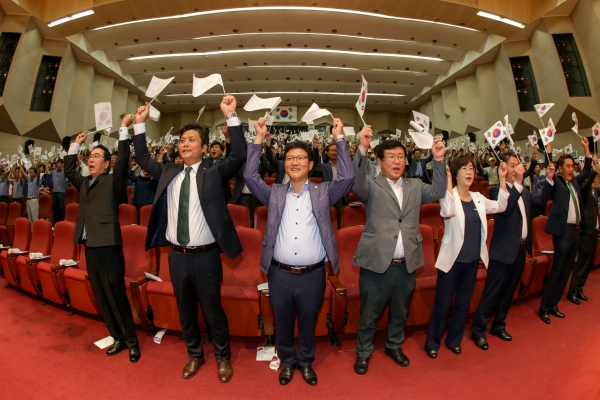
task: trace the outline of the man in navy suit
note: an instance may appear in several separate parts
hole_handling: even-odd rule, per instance
[[[580,239],[580,229],[586,227],[581,225],[585,221],[580,186],[590,174],[592,161],[588,144],[588,140],[584,137],[581,141],[585,151],[585,163],[584,170],[578,176],[574,177],[574,162],[571,155],[562,155],[557,162],[559,175],[552,180],[547,173],[547,180],[540,182],[536,188],[539,193],[541,203],[545,204],[549,196],[552,195],[553,205],[544,230],[553,236],[554,253],[552,269],[543,294],[539,315],[542,321],[547,324],[551,323],[549,313],[559,318],[565,318],[564,314],[559,311],[558,304],[570,276],[578,250]],[[552,153],[551,142],[545,147],[548,154]],[[546,163],[548,169],[548,161]]]
[[[205,362],[201,337],[197,320],[199,302],[210,326],[217,362],[218,379],[224,383],[229,382],[233,375],[227,316],[221,304],[221,285],[223,273],[220,253],[224,252],[229,258],[235,259],[243,250],[227,207],[223,186],[244,163],[246,156],[246,145],[240,121],[235,111],[236,102],[235,97],[225,94],[220,106],[230,131],[231,153],[228,158],[209,167],[208,160],[201,160],[208,144],[208,136],[198,124],[188,124],[182,128],[178,149],[184,164],[159,163],[150,156],[146,147],[145,122],[149,116],[149,107],[148,103],[138,109],[134,129],[135,135],[133,139],[137,163],[158,182],[151,213],[145,247],[171,246],[168,258],[172,283],[179,311],[183,337],[187,347],[189,359],[182,372],[182,377],[186,379],[193,377]]]
[[[432,151],[425,159],[421,159],[422,154],[422,150],[417,148],[413,150],[414,146],[414,142],[412,142],[407,152],[408,165],[407,178],[417,178],[421,179],[424,183],[431,184],[431,182],[427,168],[427,163],[431,162],[433,158]]]
[[[494,216],[494,227],[489,256],[490,260],[485,285],[472,326],[472,338],[478,348],[486,351],[489,347],[486,338],[487,324],[495,313],[494,320],[489,333],[506,341],[512,341],[512,336],[506,332],[506,319],[514,291],[519,283],[525,263],[526,252],[532,253],[532,234],[530,215],[531,206],[542,206],[538,197],[530,195],[529,191],[522,186],[524,178],[527,174],[524,167],[514,153],[505,153],[500,156],[501,160],[507,164],[508,170],[506,181],[509,192],[508,204],[505,211]],[[497,185],[491,187],[489,195],[491,200],[497,200],[499,189]]]
[[[267,186],[258,173],[258,160],[267,129],[262,117],[255,126],[256,132],[254,143],[248,145],[248,160],[244,175],[248,186],[262,203],[268,205],[268,220],[261,255],[261,270],[268,276],[270,299],[277,328],[276,338],[278,354],[284,366],[279,376],[280,385],[286,385],[292,380],[295,369],[299,368],[305,381],[311,385],[317,385],[317,376],[312,367],[316,346],[315,327],[324,296],[326,281],[325,263],[329,260],[336,274],[339,267],[335,237],[329,215],[330,207],[348,192],[354,181],[354,175],[347,143],[344,139],[341,120],[335,118],[333,132],[336,147],[340,152],[338,177],[332,182],[313,183],[307,178],[313,164],[311,148],[303,142],[291,142],[286,145],[284,161],[289,183]],[[296,351],[294,341],[294,327],[296,314],[298,318],[299,345]]]

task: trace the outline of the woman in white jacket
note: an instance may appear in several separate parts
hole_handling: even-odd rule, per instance
[[[487,267],[489,259],[486,245],[487,229],[486,214],[502,213],[506,208],[509,195],[506,188],[507,165],[502,162],[499,168],[500,191],[497,201],[489,200],[479,193],[468,191],[476,175],[476,165],[469,156],[462,155],[453,159],[450,168],[452,179],[448,179],[448,189],[444,198],[440,201],[441,215],[445,220],[445,230],[435,267],[438,269],[434,306],[428,328],[425,349],[430,358],[436,358],[440,346],[447,316],[454,297],[454,308],[449,330],[445,342],[447,347],[455,354],[461,354],[460,344],[465,330],[467,312],[476,280],[479,258]],[[452,183],[456,185],[453,190]]]

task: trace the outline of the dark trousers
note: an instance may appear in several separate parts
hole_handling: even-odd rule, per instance
[[[65,193],[56,192],[52,194],[53,200],[53,206],[52,208],[53,212],[53,223],[59,222],[65,220]]]
[[[129,348],[138,344],[131,308],[127,297],[124,277],[125,271],[125,263],[122,246],[94,247],[85,246],[85,254],[88,274],[91,286],[102,316],[111,335],[116,341],[125,342]]]
[[[361,357],[369,357],[374,351],[373,341],[376,333],[377,323],[388,303],[389,303],[389,311],[387,335],[385,342],[386,346],[391,349],[399,349],[404,339],[404,328],[406,323],[409,301],[416,283],[416,273],[408,273],[405,262],[401,265],[391,264],[387,270],[382,274],[361,268],[360,272],[359,283],[361,299],[361,315],[358,327],[357,338],[357,355]]]
[[[231,356],[229,328],[226,314],[221,304],[221,285],[223,274],[219,248],[216,248],[207,252],[195,254],[185,254],[171,250],[168,257],[171,278],[179,311],[183,337],[187,347],[189,358],[196,358],[204,357],[202,339],[198,323],[198,302],[200,303],[203,313],[209,324],[215,349],[215,356],[217,360],[228,360]]]
[[[9,201],[9,197],[7,196],[0,196],[0,202],[7,203],[8,205]]]
[[[553,236],[554,254],[551,272],[546,284],[541,303],[540,310],[544,312],[552,309],[556,309],[567,284],[578,251],[580,239],[580,231],[574,227],[567,226],[564,235],[560,236]]]
[[[523,272],[526,255],[526,244],[521,244],[517,251],[517,256],[515,260],[512,264],[507,264],[494,260],[490,260],[484,289],[473,321],[472,328],[473,335],[477,337],[486,337],[486,326],[495,314],[495,317],[490,329],[492,332],[506,329],[506,319],[511,303],[512,298]]]
[[[256,208],[262,205],[262,204],[257,198],[250,194],[246,194],[242,193],[239,198],[237,202],[238,205],[242,205],[248,207],[250,211],[250,219],[252,225],[254,221],[254,212]]]
[[[454,297],[454,307],[449,330],[445,342],[448,347],[455,347],[460,346],[465,330],[467,314],[476,279],[479,260],[468,263],[455,262],[450,271],[446,273],[440,270],[438,272],[435,294],[435,298],[429,325],[428,325],[426,342],[425,347],[426,350],[438,350],[440,346],[449,310]]]
[[[579,292],[583,292],[583,287],[593,266],[598,242],[598,233],[596,230],[594,233],[581,235],[577,261],[574,268],[568,295],[575,295]]]
[[[301,366],[310,366],[315,359],[316,339],[315,332],[318,313],[323,301],[326,282],[325,268],[319,268],[309,272],[298,274],[283,270],[271,264],[268,274],[270,300],[276,325],[276,337],[277,353],[284,366],[289,367],[297,363]],[[294,330],[296,314],[298,318],[298,348],[295,350]]]

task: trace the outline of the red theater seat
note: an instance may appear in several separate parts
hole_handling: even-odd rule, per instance
[[[65,220],[74,223],[75,225],[77,221],[79,204],[77,203],[72,203],[66,206],[65,219]]]
[[[18,270],[16,264],[16,260],[19,254],[9,254],[7,249],[4,249],[0,254],[0,264],[2,267],[4,279],[9,284],[16,287],[20,286],[18,275]],[[23,217],[16,219],[14,247],[20,249],[25,255],[28,252],[31,238],[31,226],[29,220]]]
[[[53,203],[52,196],[48,194],[43,194],[38,197],[39,213],[39,219],[49,220],[52,224],[53,220],[52,203]]]
[[[248,207],[241,205],[228,204],[227,206],[235,227],[242,227],[249,228],[251,227],[250,220],[250,213]]]
[[[65,197],[65,206],[71,204],[78,204],[79,202],[79,190],[73,187],[68,187],[66,188]]]
[[[264,178],[265,183],[269,186],[272,186],[275,182],[275,178],[267,177]]]
[[[152,205],[146,205],[141,207],[139,213],[140,213],[139,218],[139,225],[145,226],[147,227],[149,223],[149,220],[151,215]]]
[[[407,326],[427,324],[429,321],[435,297],[435,290],[437,278],[437,270],[435,267],[435,247],[433,231],[429,225],[420,224],[420,231],[422,238],[422,244],[424,256],[424,266],[416,270],[417,278],[415,288],[409,306],[408,313]]]
[[[0,241],[3,246],[12,246],[15,233],[15,223],[17,219],[22,217],[22,203],[11,202],[9,206],[8,210],[8,214],[5,225],[0,225]]]
[[[56,286],[53,286],[54,290],[47,290],[47,286],[42,283],[43,297],[56,303],[61,303],[65,305],[70,306],[75,310],[79,310],[89,314],[99,315],[100,311],[92,290],[87,273],[87,266],[85,256],[85,246],[79,245],[79,264],[73,267],[61,268],[57,267],[50,270],[57,275]],[[64,287],[61,285],[60,274],[61,269],[64,271]],[[41,279],[41,271],[38,270]],[[72,315],[75,311],[70,312]],[[69,294],[66,297],[65,293]]]
[[[341,217],[341,228],[344,228],[356,226],[364,226],[366,222],[366,209],[363,203],[359,206],[355,207],[348,205],[343,207]]]
[[[263,232],[263,235],[266,231],[267,224],[268,218],[268,210],[266,206],[262,205],[255,209],[254,216],[254,228]]]
[[[52,247],[53,239],[52,224],[46,220],[36,220],[33,224],[33,231],[28,253],[41,253],[45,256],[45,260],[49,260]],[[41,295],[37,270],[37,263],[41,260],[31,260],[28,255],[22,255],[16,258],[16,264],[20,277],[22,289],[34,295]],[[71,230],[69,239],[72,244],[73,229]],[[59,230],[59,234],[64,234],[63,230]],[[72,225],[71,223],[65,222],[65,224]]]
[[[120,204],[119,207],[118,219],[121,227],[129,225],[137,225],[137,210],[135,206],[127,204]]]
[[[434,242],[437,242],[438,234],[439,230],[444,223],[444,219],[440,214],[441,207],[439,203],[431,203],[429,204],[425,204],[420,207],[420,223],[431,227],[434,236]]]

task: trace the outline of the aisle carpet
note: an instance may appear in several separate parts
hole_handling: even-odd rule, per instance
[[[305,383],[298,371],[289,386],[279,386],[278,373],[269,369],[268,362],[256,362],[256,347],[264,343],[264,338],[232,338],[233,380],[225,385],[218,381],[212,344],[206,346],[207,362],[193,379],[181,379],[181,371],[187,360],[185,346],[178,332],[169,332],[160,345],[155,344],[144,329],[138,329],[143,358],[136,364],[130,364],[126,352],[110,358],[92,343],[108,335],[102,322],[80,315],[68,316],[67,311],[51,305],[42,306],[38,299],[22,295],[12,288],[0,289],[0,344],[2,360],[0,367],[0,399],[253,399],[257,398],[316,399],[600,399],[600,271],[596,270],[590,276],[586,289],[590,301],[577,306],[563,299],[559,306],[566,315],[564,321],[553,317],[551,326],[544,325],[537,316],[540,297],[531,298],[510,311],[507,330],[515,338],[509,344],[489,335],[490,348],[486,353],[474,346],[467,328],[462,345],[464,354],[456,356],[443,346],[436,361],[429,359],[424,352],[425,326],[408,328],[403,349],[412,362],[408,368],[397,367],[384,353],[384,333],[378,333],[368,375],[360,376],[353,372],[356,342],[354,335],[341,336],[341,347],[332,347],[326,338],[319,338],[314,366],[318,376],[318,386],[312,387]]]

